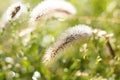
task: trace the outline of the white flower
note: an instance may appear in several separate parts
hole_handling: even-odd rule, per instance
[[[14,71],[10,71],[8,74],[11,78],[15,77],[16,73]]]
[[[89,76],[89,73],[85,72],[82,72],[78,70],[79,71],[76,71],[75,75],[78,76],[87,76],[85,77]]]
[[[85,25],[78,25],[74,27],[68,29],[63,33],[61,35],[58,39],[54,44],[54,45],[47,49],[47,50],[43,58],[43,63],[45,63],[45,64],[52,60],[55,56],[56,58],[56,55],[63,51],[67,46],[68,45],[74,42],[75,41],[79,41],[77,40],[82,41],[91,37],[92,35],[92,29],[89,27]]]
[[[41,74],[37,71],[35,71],[32,77],[32,80],[39,80],[37,79],[41,77]]]
[[[86,42],[85,45],[84,43],[80,49],[80,52],[87,52],[88,51],[87,46],[88,48],[88,44]]]
[[[113,37],[114,34],[112,33],[108,34],[106,31],[98,29],[94,29],[93,31],[93,35],[94,33],[95,37],[100,38],[106,38]]]
[[[12,57],[6,57],[5,60],[7,63],[13,63],[14,61]]]

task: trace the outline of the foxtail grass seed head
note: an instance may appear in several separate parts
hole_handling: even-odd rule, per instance
[[[52,0],[54,1],[50,0],[46,0],[42,2],[32,10],[30,15],[30,19],[28,23],[29,23],[29,28],[31,29],[26,29],[19,33],[21,34],[19,34],[21,37],[29,34],[36,29],[35,25],[36,27],[36,21],[38,21],[42,18],[48,18],[50,16],[56,16],[57,17],[58,16],[64,18],[64,15],[63,14],[69,15],[73,15],[76,14],[76,10],[73,6],[73,5],[68,2],[67,2],[63,0]],[[63,20],[61,19],[59,18],[59,20]]]
[[[83,25],[78,25],[76,26],[68,29],[63,33],[62,33],[58,39],[54,44],[53,46],[49,47],[46,51],[45,55],[43,57],[43,63],[47,64],[47,63],[53,59],[60,53],[70,44],[76,41],[82,41],[86,39],[89,39],[92,35],[92,30],[89,26]]]
[[[4,26],[10,21],[15,20],[19,18],[21,14],[27,12],[27,9],[25,5],[20,2],[18,2],[13,4],[9,7],[8,8],[4,14],[2,18],[0,28],[6,27]]]
[[[40,19],[42,19],[40,18],[44,16],[45,18],[45,16],[49,17],[50,16],[54,16],[56,12],[59,16],[60,14],[59,13],[64,13],[68,15],[71,14],[72,15],[76,14],[76,10],[73,6],[73,5],[68,2],[67,2],[63,0],[52,0],[54,1],[50,0],[46,0],[44,1],[39,4],[37,4],[39,5],[35,7],[31,13],[30,17],[31,15],[31,19],[29,20],[36,21]],[[61,14],[61,18],[63,15]]]

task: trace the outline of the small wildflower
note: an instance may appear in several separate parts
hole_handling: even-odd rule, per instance
[[[112,33],[109,34],[105,31],[97,29],[94,29],[93,32],[95,39],[98,39],[102,42],[106,41],[106,44],[109,50],[112,57],[113,59],[115,56],[115,54],[110,42],[110,38],[113,37],[114,34]]]
[[[84,45],[80,48],[80,52],[87,52],[88,49],[87,48],[88,44],[87,43],[83,44]]]
[[[82,72],[78,70],[75,74],[77,76],[89,76],[89,73],[83,72]]]
[[[28,42],[29,42],[31,37],[30,38],[30,34],[27,35],[22,38],[22,43],[25,47],[26,46]]]
[[[37,71],[35,71],[32,77],[32,80],[39,80],[37,79],[41,77],[41,74]]]
[[[12,57],[6,57],[5,60],[7,63],[13,63],[14,61]]]
[[[9,73],[9,77],[13,77],[11,78],[15,77],[15,73],[16,74],[14,71],[10,71]]]
[[[115,35],[112,33],[108,34],[107,33],[106,38],[114,37],[113,36]]]
[[[99,56],[97,56],[96,63],[97,65],[101,60],[102,62],[102,58]]]
[[[108,34],[106,31],[98,29],[94,29],[93,31],[93,35],[94,33],[95,37],[102,38],[106,38],[113,37],[114,34],[112,33]]]
[[[107,33],[106,31],[99,31],[97,35],[99,37],[105,36]]]
[[[97,35],[95,36],[100,38],[103,37],[107,34],[107,32],[102,30],[96,29],[94,29],[93,32],[93,34]]]
[[[94,29],[93,32],[95,39],[99,39],[102,43],[103,42],[107,40],[112,37],[113,37],[114,34],[112,33],[108,34],[106,31],[98,29]]]

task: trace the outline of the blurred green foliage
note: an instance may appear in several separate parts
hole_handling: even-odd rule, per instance
[[[120,0],[66,0],[75,6],[77,10],[77,14],[72,18],[68,20],[62,21],[62,22],[55,19],[50,19],[46,21],[44,21],[38,25],[37,29],[33,32],[32,33],[30,37],[30,41],[25,45],[24,44],[21,37],[17,36],[17,35],[21,30],[26,28],[28,25],[27,23],[28,19],[28,15],[24,15],[19,19],[13,22],[9,23],[2,33],[0,33],[0,80],[53,80],[120,80],[120,35]],[[80,48],[82,44],[75,44],[71,45],[68,49],[64,51],[63,55],[57,60],[47,67],[42,64],[41,61],[43,55],[48,47],[53,44],[59,35],[66,29],[77,24],[86,24],[92,27],[92,28],[96,28],[101,29],[114,34],[114,37],[110,40],[116,55],[116,56],[113,60],[111,57],[104,41],[102,42],[96,39],[85,42],[88,43],[88,51],[86,52],[80,52]],[[2,15],[10,4],[10,1],[14,1],[12,0],[3,0],[5,1],[0,0],[0,15],[2,18]],[[23,2],[30,4],[30,10],[32,10],[36,5],[42,1],[43,0],[26,0]],[[49,42],[45,42],[46,36],[51,36]],[[38,75],[36,79],[34,79],[34,74]],[[51,38],[52,36],[53,40]]]

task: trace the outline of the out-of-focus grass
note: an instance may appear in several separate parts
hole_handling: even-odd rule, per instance
[[[3,80],[32,80],[32,78],[36,71],[38,71],[37,76],[38,74],[37,80],[104,80],[119,80],[120,78],[120,35],[119,37],[120,31],[120,1],[118,0],[66,0],[68,1],[76,7],[77,11],[77,15],[70,19],[62,22],[59,21],[54,19],[50,19],[44,22],[44,21],[38,25],[36,31],[32,32],[30,41],[25,45],[22,41],[22,38],[21,38],[17,35],[21,30],[26,28],[28,26],[27,21],[30,18],[26,15],[22,16],[20,19],[8,24],[3,33],[0,33],[0,79]],[[116,55],[115,59],[111,59],[111,57],[104,41],[100,42],[99,40],[95,40],[87,41],[88,45],[88,51],[86,52],[80,52],[80,50],[81,44],[74,44],[67,49],[62,56],[51,65],[50,64],[49,68],[45,67],[41,62],[42,57],[45,52],[45,51],[50,45],[54,43],[58,36],[66,29],[77,24],[86,24],[92,27],[93,28],[103,29],[109,33],[113,33],[114,37],[110,39],[111,43]],[[0,17],[3,14],[11,2],[9,1],[11,0],[3,0],[5,1],[0,0]],[[43,0],[27,0],[23,2],[30,4],[30,10],[32,10],[38,3],[42,1]],[[46,38],[46,36],[50,36],[48,42],[44,41]]]

